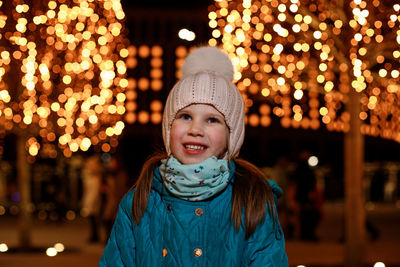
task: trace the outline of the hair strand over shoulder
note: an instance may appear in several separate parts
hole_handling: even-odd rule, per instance
[[[241,159],[235,159],[236,167],[236,176],[233,185],[232,202],[231,219],[236,230],[239,230],[241,224],[244,224],[246,229],[246,239],[248,239],[254,232],[258,224],[260,224],[264,219],[266,215],[266,203],[268,206],[268,212],[273,217],[274,225],[276,222],[275,204],[272,189],[266,176],[256,166],[245,160]],[[244,208],[244,223],[242,217],[242,208]]]
[[[160,153],[152,156],[144,163],[137,181],[131,190],[135,189],[132,205],[132,211],[133,219],[136,224],[140,224],[140,220],[147,208],[149,198],[152,185],[153,177],[155,168],[159,165],[161,160],[167,158],[166,153]]]

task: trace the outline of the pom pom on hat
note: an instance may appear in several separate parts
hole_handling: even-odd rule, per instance
[[[232,63],[228,55],[216,47],[206,46],[195,49],[192,53],[188,55],[182,68],[182,79],[188,76],[202,72],[214,72],[218,73],[222,76],[229,81],[233,80],[234,71]]]
[[[196,48],[192,53],[188,55],[182,69],[182,79],[175,84],[169,94],[165,105],[162,124],[163,138],[165,147],[168,154],[171,154],[170,143],[170,130],[173,122],[178,111],[192,104],[207,104],[211,105],[224,115],[225,121],[229,129],[229,133],[228,152],[225,158],[234,158],[238,155],[244,139],[244,133],[245,129],[244,122],[244,101],[237,87],[232,83],[234,71],[231,60],[227,54],[218,48],[208,46]]]

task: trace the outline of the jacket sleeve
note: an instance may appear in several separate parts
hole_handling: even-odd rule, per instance
[[[285,249],[285,244],[283,232],[279,222],[278,217],[276,217],[275,224],[273,218],[268,211],[268,207],[266,207],[266,215],[264,221],[258,225],[253,235],[249,238],[245,254],[247,259],[247,266],[267,267],[288,267],[288,261]],[[276,208],[277,198],[282,194],[282,190],[273,181],[269,181],[274,193],[275,205]]]
[[[131,190],[122,200],[119,205],[119,209],[108,241],[100,260],[99,267],[132,267],[136,266],[135,261],[135,255],[136,247],[134,238],[133,233],[133,221],[131,209],[132,205],[133,192]]]

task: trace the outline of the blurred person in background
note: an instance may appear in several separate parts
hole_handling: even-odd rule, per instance
[[[118,209],[118,205],[120,201],[128,189],[127,183],[128,179],[127,175],[122,163],[122,160],[115,156],[111,156],[106,170],[104,188],[104,193],[105,199],[104,208],[102,216],[102,222],[105,228],[106,234],[106,241],[109,238],[111,231]]]
[[[288,232],[290,232],[287,238],[293,238],[293,233],[289,231],[293,231],[292,227],[293,225],[291,221],[291,211],[288,206],[288,199],[291,200],[288,197],[289,189],[289,175],[292,171],[292,165],[287,157],[282,155],[283,156],[278,156],[274,163],[272,167],[268,167],[266,166],[261,169],[266,176],[267,177],[275,181],[284,193],[282,197],[279,200],[277,205],[278,209],[279,217],[281,225],[286,234],[288,228],[290,228]]]
[[[83,194],[81,203],[82,207],[81,214],[89,219],[90,227],[90,236],[88,241],[91,243],[95,243],[100,241],[99,230],[99,219],[102,202],[102,198],[101,193],[103,172],[104,170],[100,155],[95,153],[88,157],[86,161],[82,170],[83,188]]]
[[[289,201],[293,214],[292,221],[294,222],[295,228],[297,227],[296,231],[299,231],[300,239],[308,241],[318,241],[318,238],[316,234],[316,230],[321,218],[322,210],[322,196],[317,187],[317,180],[314,171],[308,163],[308,160],[312,154],[309,150],[303,149],[299,154],[297,165],[291,176],[291,186],[287,193],[291,196]]]

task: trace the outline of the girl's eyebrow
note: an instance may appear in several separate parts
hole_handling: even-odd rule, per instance
[[[206,111],[205,111],[201,113],[205,116],[212,116],[216,117],[221,116],[222,118],[222,115],[216,112]]]
[[[222,119],[223,120],[224,120],[224,116],[217,114],[210,114],[209,116]]]
[[[202,112],[202,115],[206,117],[212,117],[219,118],[225,121],[225,117],[221,114],[218,112],[217,112],[206,111]],[[180,109],[176,114],[176,116],[182,114],[186,114],[191,115],[192,113],[192,111],[190,110]]]
[[[224,118],[224,117],[221,113],[217,112],[207,112],[208,117],[209,116],[212,116]]]
[[[182,109],[180,110],[176,113],[177,115],[183,113],[191,113],[187,110],[184,110]]]

